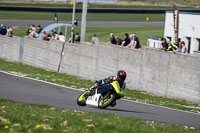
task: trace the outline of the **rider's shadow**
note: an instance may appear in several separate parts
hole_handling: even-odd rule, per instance
[[[122,112],[133,113],[137,113],[150,114],[154,114],[152,113],[139,111],[126,110],[122,109],[108,108],[104,109],[107,110],[114,111],[118,112]]]

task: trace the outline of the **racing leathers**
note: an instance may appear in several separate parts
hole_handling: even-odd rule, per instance
[[[125,90],[126,84],[123,80],[123,82],[115,76],[111,76],[102,80],[97,80],[94,86],[93,87],[93,88],[97,88],[97,87],[105,84],[109,84],[115,81],[118,81],[120,88],[120,93],[117,98],[118,99],[124,96],[125,96]]]

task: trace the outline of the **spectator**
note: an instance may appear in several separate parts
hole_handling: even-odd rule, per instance
[[[1,35],[7,35],[7,31],[6,26],[3,26],[3,29],[1,31]]]
[[[3,24],[0,24],[0,33],[1,35],[1,31],[3,28]]]
[[[64,42],[66,41],[66,39],[64,35],[63,35],[61,31],[58,36],[59,41]]]
[[[129,36],[128,33],[125,33],[124,36],[124,41],[123,41],[121,46],[127,46],[130,42]]]
[[[120,45],[121,47],[122,43],[122,40],[117,36],[115,36],[116,45]]]
[[[187,49],[185,45],[185,42],[183,40],[181,43],[181,51],[179,52],[183,53],[187,53],[188,50]]]
[[[107,43],[112,44],[116,44],[116,42],[115,37],[113,33],[110,33],[110,42]]]
[[[37,28],[37,33],[40,34],[43,29],[42,29],[40,25],[38,25]]]
[[[32,30],[36,32],[36,28],[35,25],[32,25]]]
[[[126,47],[129,48],[135,48],[136,44],[134,36],[134,34],[130,34],[132,35],[129,35],[129,37],[131,41],[130,42]]]
[[[80,37],[79,33],[76,33],[74,39],[74,41],[80,42]]]
[[[30,34],[28,35],[29,37],[38,38],[39,36],[39,35],[36,31],[32,30],[29,30]]]
[[[32,31],[32,25],[29,25],[26,33],[27,37]]]
[[[57,32],[54,32],[54,36],[51,37],[51,39],[56,40],[58,40],[58,36]]]
[[[50,40],[50,36],[48,32],[44,31],[44,35],[43,35],[42,39],[48,41]]]
[[[140,49],[141,47],[139,40],[139,38],[134,34],[133,33],[135,41],[136,45],[135,43],[136,46],[135,47],[136,49]]]
[[[99,39],[96,35],[95,33],[92,38],[92,44],[98,44],[99,43]]]
[[[161,39],[162,43],[162,47],[161,50],[165,50],[165,52],[168,48],[168,45],[166,39],[164,38]]]
[[[174,42],[169,40],[168,38],[166,41],[168,45],[167,51],[174,51],[172,52],[176,53],[176,51],[178,48]]]
[[[7,36],[9,37],[13,37],[12,26],[9,26],[7,30]]]
[[[53,39],[55,34],[54,30],[52,30],[51,29],[50,34],[51,39]]]

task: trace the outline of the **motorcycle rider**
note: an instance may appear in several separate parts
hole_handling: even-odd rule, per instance
[[[124,82],[126,78],[126,72],[123,70],[119,70],[117,74],[117,76],[111,76],[102,80],[97,80],[94,85],[91,89],[92,90],[99,87],[100,86],[105,84],[109,84],[115,81],[118,81],[120,88],[120,93],[122,94],[119,94],[123,97],[125,95],[125,91],[126,83]],[[111,106],[115,106],[116,104],[116,99],[111,105]],[[118,95],[117,99],[118,99],[122,98]],[[90,95],[89,93],[88,95]]]

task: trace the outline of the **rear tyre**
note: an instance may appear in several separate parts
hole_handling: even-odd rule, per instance
[[[107,93],[103,95],[99,98],[98,107],[98,108],[105,109],[106,108],[113,103],[113,102],[116,98],[116,95],[112,93],[108,92]]]
[[[80,106],[85,106],[86,105],[86,101],[88,97],[89,96],[85,94],[90,93],[90,91],[86,91],[82,93],[77,99],[77,104]]]

